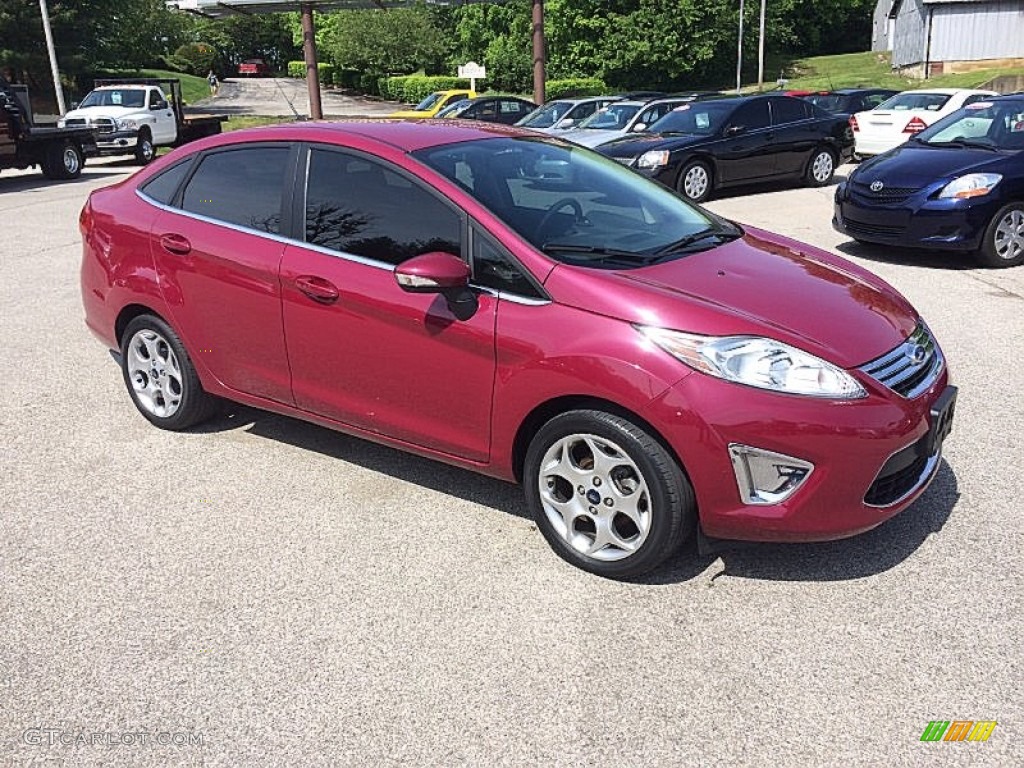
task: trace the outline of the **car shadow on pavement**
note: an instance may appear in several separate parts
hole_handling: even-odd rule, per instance
[[[119,173],[97,172],[90,172],[87,174],[83,174],[76,179],[64,180],[50,180],[41,174],[28,176],[12,176],[8,177],[0,176],[0,193],[29,191],[45,187],[74,185],[94,181],[101,178],[124,175]]]
[[[838,244],[835,248],[843,254],[880,263],[907,266],[913,266],[953,270],[983,269],[970,253],[905,248],[861,243],[851,240]]]
[[[959,498],[956,476],[944,459],[930,488],[914,505],[876,529],[846,540],[812,544],[738,544],[713,554],[699,554],[693,536],[678,555],[652,573],[633,581],[638,584],[661,585],[689,582],[706,571],[720,557],[725,568],[712,578],[727,576],[755,579],[790,581],[838,581],[866,577],[889,570],[908,558],[931,534],[941,531]],[[308,450],[395,478],[531,521],[520,486],[394,449],[303,421],[232,403],[221,417],[189,431],[197,433],[215,433],[243,428],[250,434]]]
[[[219,418],[190,430],[199,433],[213,433],[236,429],[244,425],[247,433],[311,451],[407,482],[444,493],[526,519],[533,519],[528,512],[519,486],[427,458],[421,457],[311,423],[232,403]]]

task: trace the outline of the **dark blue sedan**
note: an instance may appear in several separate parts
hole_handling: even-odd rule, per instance
[[[942,119],[897,148],[864,162],[836,189],[833,227],[860,242],[973,253],[982,264],[992,267],[1007,267],[1024,264],[1024,93],[974,103]]]

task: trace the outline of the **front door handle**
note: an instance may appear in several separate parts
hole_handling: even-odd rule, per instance
[[[172,233],[168,233],[160,236],[160,242],[162,247],[168,252],[179,255],[185,255],[191,252],[191,245],[188,239],[181,235]]]
[[[310,275],[303,275],[295,278],[295,285],[303,294],[317,302],[324,304],[330,304],[338,300],[340,294],[338,288],[331,282],[323,278]]]

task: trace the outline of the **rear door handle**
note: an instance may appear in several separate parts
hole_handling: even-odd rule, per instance
[[[191,252],[191,245],[187,238],[178,234],[170,233],[160,235],[160,242],[162,247],[168,252],[179,255],[185,255]]]
[[[338,288],[331,282],[323,278],[310,275],[303,275],[295,278],[295,284],[298,289],[308,297],[322,304],[330,304],[338,300],[340,294]]]

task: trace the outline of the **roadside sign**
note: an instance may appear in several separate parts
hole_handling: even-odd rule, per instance
[[[469,79],[471,83],[470,87],[475,93],[476,89],[476,79],[486,79],[486,68],[472,61],[459,66],[457,74],[459,78]]]

